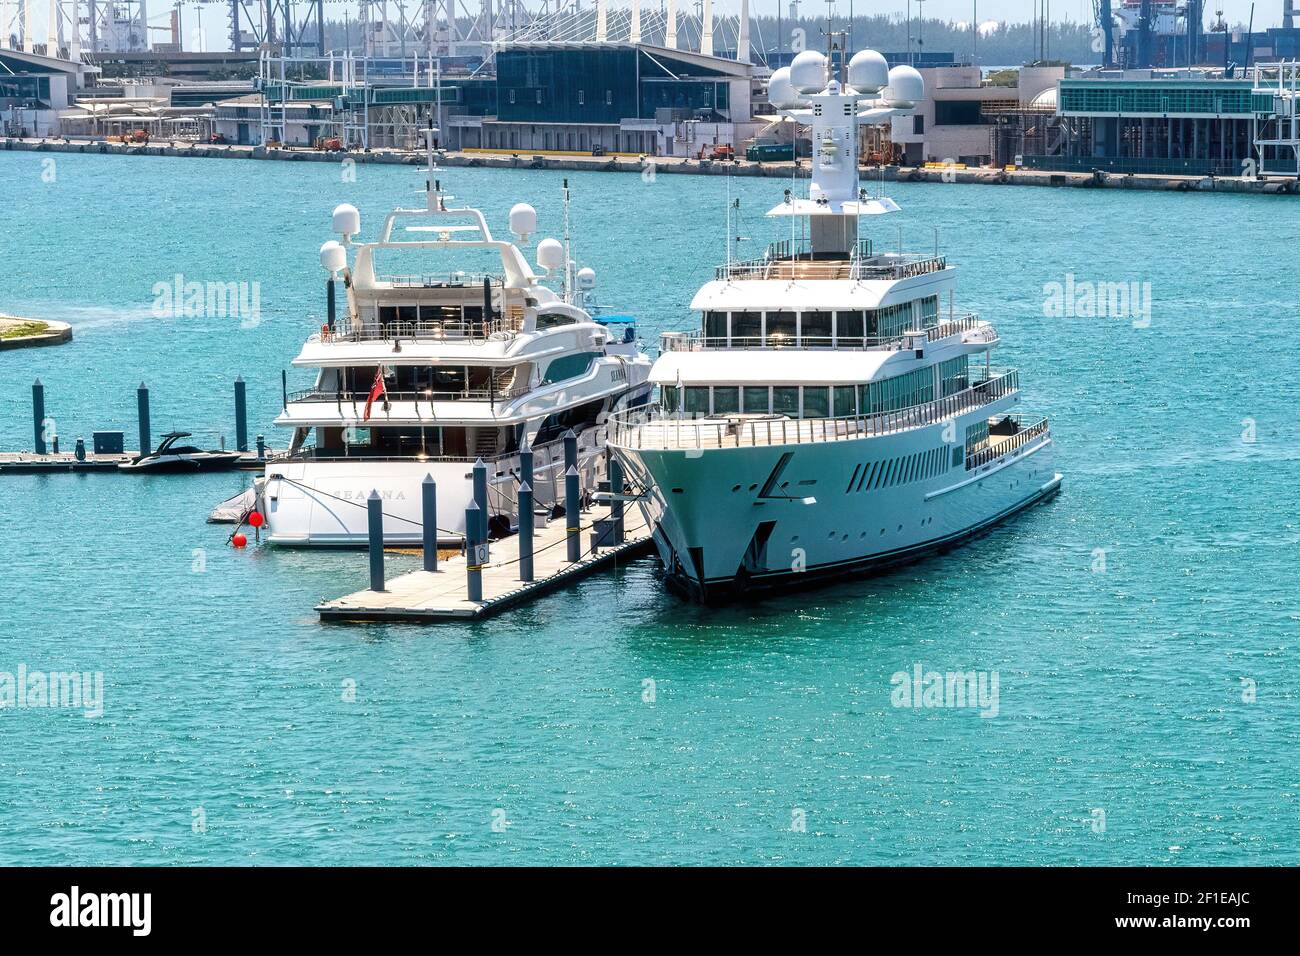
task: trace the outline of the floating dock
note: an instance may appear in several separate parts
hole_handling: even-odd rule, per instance
[[[471,601],[467,596],[467,561],[463,554],[439,561],[437,571],[414,571],[387,582],[383,591],[363,590],[316,606],[322,622],[340,623],[385,621],[438,622],[480,619],[569,584],[602,569],[639,557],[651,550],[652,542],[639,509],[633,508],[626,514],[624,542],[593,550],[586,546],[577,563],[566,560],[567,520],[562,517],[548,522],[534,531],[534,581],[521,582],[517,535],[492,542],[490,560],[482,566],[482,601]],[[592,522],[584,515],[584,527]]]

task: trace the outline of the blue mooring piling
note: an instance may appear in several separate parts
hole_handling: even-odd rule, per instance
[[[482,556],[477,538],[477,532],[480,525],[480,510],[475,501],[471,501],[465,512],[467,581],[467,594],[469,601],[482,602],[482,574],[480,560]]]
[[[374,489],[367,500],[368,535],[370,591],[384,591],[384,575],[383,526],[382,500]]]
[[[43,424],[45,416],[44,399],[44,386],[40,380],[36,379],[32,386],[33,419],[34,431],[34,446],[36,454],[41,455],[46,454],[46,446],[44,436],[44,428]]]
[[[530,582],[534,579],[533,556],[534,514],[533,494],[531,484],[525,481],[520,484],[517,494],[519,505],[518,537],[519,541],[519,577],[522,582]]]
[[[614,544],[619,545],[623,544],[625,539],[624,528],[624,504],[621,498],[624,492],[623,469],[621,464],[616,457],[611,456],[608,467],[609,484],[611,497],[611,509],[610,516],[614,525]]]
[[[578,445],[576,433],[570,428],[563,434],[564,460],[564,468],[567,475],[568,468],[573,468],[577,466],[577,447]]]
[[[142,381],[137,390],[137,404],[139,431],[139,454],[146,454],[152,450],[150,438],[149,389]]]
[[[565,514],[567,537],[567,558],[569,562],[577,563],[581,557],[580,538],[580,525],[581,521],[580,506],[579,474],[575,466],[570,466],[565,473]]]
[[[519,461],[518,480],[520,484],[534,485],[534,455],[531,446],[526,444],[519,451]]]
[[[246,384],[241,376],[237,376],[234,384],[236,445],[237,450],[241,452],[248,452],[246,397]]]
[[[423,570],[430,572],[437,572],[437,528],[436,483],[430,474],[427,474],[422,483],[422,508]]]
[[[488,509],[487,486],[487,466],[480,457],[473,466],[473,497],[478,509],[478,524],[475,529],[478,542],[488,548]]]

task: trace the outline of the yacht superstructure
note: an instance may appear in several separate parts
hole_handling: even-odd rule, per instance
[[[458,543],[464,533],[464,511],[472,497],[471,467],[478,458],[488,464],[489,529],[504,533],[514,511],[519,450],[533,450],[536,504],[553,508],[563,495],[563,434],[571,428],[578,435],[579,467],[589,488],[603,475],[605,420],[610,413],[648,401],[650,360],[640,350],[631,324],[594,318],[589,307],[595,272],[574,267],[567,232],[568,186],[565,182],[565,240],[544,239],[536,245],[537,271],[515,243],[494,238],[482,211],[452,206],[435,174],[431,148],[424,208],[393,210],[374,242],[357,242],[361,216],[350,204],[335,209],[332,222],[341,239],[321,246],[321,261],[328,274],[328,322],[304,344],[293,366],[318,370],[313,386],[288,395],[275,424],[294,430],[288,453],[269,461],[259,491],[272,544],[300,546],[361,545],[367,540],[366,499],[376,490],[383,501],[385,542],[392,544],[421,542],[421,483],[428,474],[437,482],[439,540]],[[518,203],[510,212],[510,229],[522,243],[538,230],[533,207]],[[335,289],[341,278],[344,293],[340,309]]]
[[[1021,399],[1017,371],[992,369],[988,354],[999,342],[994,326],[954,307],[955,271],[942,255],[879,251],[858,227],[898,208],[889,198],[869,196],[858,184],[858,124],[887,122],[911,111],[924,94],[921,75],[906,65],[889,69],[881,54],[866,49],[851,57],[844,77],[830,76],[826,57],[808,50],[771,77],[770,97],[783,113],[812,128],[812,176],[807,199],[787,195],[769,214],[790,226],[790,238],[773,243],[759,260],[725,263],[690,303],[703,319],[698,333],[665,333],[650,379],[660,390],[660,403],[613,417],[609,442],[632,476],[670,582],[704,601],[754,589],[796,587],[821,579],[896,565],[950,547],[1059,489],[1047,421],[1014,412]]]

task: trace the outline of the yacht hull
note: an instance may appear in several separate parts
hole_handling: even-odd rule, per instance
[[[882,436],[807,444],[712,449],[702,452],[615,448],[644,493],[639,503],[649,522],[670,588],[693,599],[712,603],[765,592],[800,589],[819,583],[888,570],[955,547],[1058,491],[1062,477],[1054,470],[1052,440],[1048,432],[1001,457],[967,470],[963,446],[942,442],[942,425]]]
[[[383,502],[384,540],[387,545],[421,545],[423,538],[422,513],[422,482],[429,475],[437,485],[437,519],[439,543],[459,546],[465,533],[465,511],[472,499],[472,461],[348,460],[303,459],[269,463],[259,492],[267,526],[267,540],[274,545],[288,547],[359,547],[368,545],[367,499],[374,490]],[[488,493],[491,533],[501,533],[517,526],[517,455],[488,461]],[[534,449],[534,499],[538,509],[551,508],[564,497],[562,441]],[[603,445],[597,441],[599,429],[590,429],[579,435],[579,465],[584,487],[591,488],[605,476]]]

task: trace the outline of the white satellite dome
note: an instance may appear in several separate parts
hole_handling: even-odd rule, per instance
[[[320,261],[323,268],[332,275],[342,271],[347,265],[346,252],[343,246],[336,240],[329,240],[320,247]]]
[[[526,203],[518,203],[511,207],[509,214],[509,230],[522,241],[527,242],[529,236],[537,231],[537,214],[534,207]]]
[[[848,83],[857,93],[875,94],[889,83],[889,69],[885,57],[875,50],[863,49],[854,54],[848,65]]]
[[[537,262],[545,270],[552,272],[563,267],[565,258],[563,245],[557,240],[553,238],[547,238],[538,243],[537,250]]]
[[[344,203],[334,208],[332,216],[333,222],[333,231],[349,238],[360,233],[360,214],[356,207],[350,204]]]
[[[795,108],[800,98],[791,83],[789,67],[782,67],[772,73],[768,85],[768,100],[773,107],[779,109]]]
[[[826,61],[823,55],[815,51],[804,51],[795,56],[789,69],[790,80],[795,90],[803,94],[811,94],[820,92],[826,87],[827,81]]]
[[[889,82],[882,92],[881,97],[890,107],[906,109],[914,107],[924,99],[925,92],[923,79],[919,72],[911,66],[901,65],[889,70],[888,75]]]
[[[576,274],[576,280],[578,288],[584,291],[589,291],[594,289],[596,285],[596,275],[595,270],[589,267],[582,267]]]

